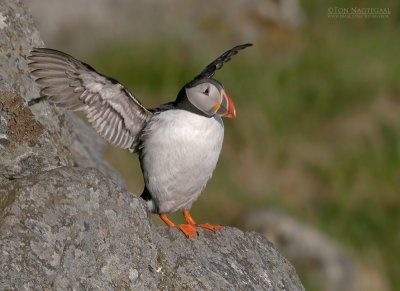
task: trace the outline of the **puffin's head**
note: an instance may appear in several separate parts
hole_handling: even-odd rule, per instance
[[[235,55],[241,50],[252,45],[253,44],[242,44],[234,47],[221,55],[203,69],[203,71],[181,89],[175,102],[176,108],[183,109],[202,115],[209,117],[212,117],[216,115],[232,118],[236,117],[236,112],[235,107],[231,99],[224,89],[223,85],[219,82],[212,78],[214,75],[216,70],[218,70]]]
[[[229,96],[225,91],[223,85],[215,79],[207,78],[203,79],[195,79],[184,86],[180,91],[176,102],[177,108],[181,108],[210,117],[217,115],[225,117],[233,118],[236,116],[236,112],[234,104]]]

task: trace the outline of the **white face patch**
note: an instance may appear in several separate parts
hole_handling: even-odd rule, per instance
[[[197,108],[209,116],[213,116],[217,111],[222,100],[222,96],[219,90],[214,84],[205,82],[190,88],[186,88],[186,94],[189,101]]]

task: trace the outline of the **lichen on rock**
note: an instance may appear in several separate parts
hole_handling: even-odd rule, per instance
[[[36,140],[40,137],[44,130],[42,124],[35,120],[32,113],[28,107],[24,105],[20,96],[13,92],[0,92],[0,106],[7,116],[8,122],[8,129],[6,133],[7,137],[9,137],[12,142],[28,142]]]

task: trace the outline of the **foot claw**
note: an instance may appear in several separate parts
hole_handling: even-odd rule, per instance
[[[208,223],[205,223],[197,225],[199,227],[210,230],[215,231],[217,231],[223,228],[222,227],[221,225],[212,225]]]
[[[191,238],[197,236],[198,234],[195,226],[190,224],[182,224],[177,226],[185,235],[187,238]]]

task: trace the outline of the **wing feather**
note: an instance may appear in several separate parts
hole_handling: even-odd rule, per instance
[[[250,46],[252,46],[252,44],[249,43],[236,46],[225,52],[208,65],[203,70],[199,75],[194,78],[194,80],[199,79],[208,78],[212,78],[215,73],[215,71],[221,69],[224,63],[228,62],[231,58],[231,57],[235,55],[241,50],[246,48]]]
[[[151,117],[153,113],[148,110],[122,85],[114,80],[103,75],[97,72],[90,66],[75,59],[71,56],[59,51],[45,48],[37,48],[32,50],[29,65],[32,75],[41,89],[42,94],[48,97],[49,101],[57,105],[71,110],[82,111],[86,114],[88,120],[99,134],[103,136],[110,143],[123,148],[128,148],[134,151],[137,150],[138,135]]]

